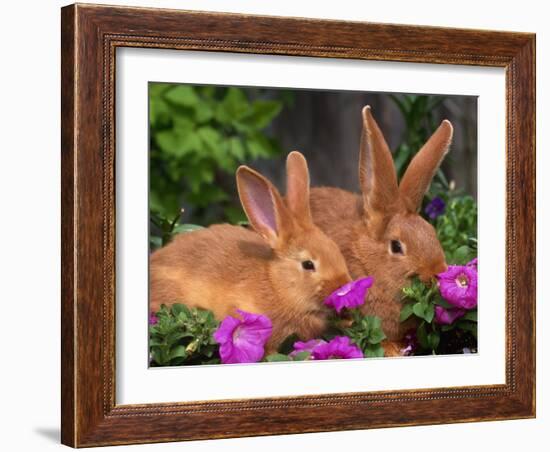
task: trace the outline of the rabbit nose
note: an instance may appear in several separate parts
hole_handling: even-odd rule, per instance
[[[447,265],[444,261],[443,263],[438,263],[434,265],[430,268],[423,271],[419,272],[418,276],[420,280],[424,283],[429,283],[434,277],[443,272],[447,271]]]
[[[344,274],[346,275],[341,275],[333,279],[327,286],[327,296],[352,281],[352,280],[349,274]]]

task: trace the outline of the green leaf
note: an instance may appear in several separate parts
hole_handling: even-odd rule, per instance
[[[418,302],[413,305],[412,310],[415,315],[420,318],[424,318],[424,303],[422,302]]]
[[[294,333],[285,338],[281,343],[279,346],[277,351],[282,354],[286,355],[292,352],[294,348],[293,346],[295,342],[299,341],[300,339],[298,335]]]
[[[454,307],[454,306],[449,303],[438,294],[435,298],[434,301],[436,304],[441,306],[447,309],[450,309]]]
[[[264,135],[260,133],[251,133],[245,142],[247,148],[250,155],[253,159],[260,158],[264,157],[265,158],[275,155],[274,149],[270,140]]]
[[[241,139],[237,137],[232,137],[229,141],[229,145],[228,147],[229,151],[238,161],[242,161],[245,160],[245,147]]]
[[[453,254],[453,262],[454,264],[463,265],[467,263],[474,257],[471,248],[467,245],[463,245],[456,249]]]
[[[470,332],[475,337],[477,337],[477,323],[472,322],[468,321],[463,321],[461,318],[461,320],[457,322],[457,328]]]
[[[215,154],[218,152],[220,145],[221,137],[219,132],[215,129],[209,126],[204,126],[197,129],[197,134],[201,139],[206,146]]]
[[[204,102],[198,102],[194,107],[195,117],[195,121],[200,124],[203,124],[208,122],[212,119],[214,115],[214,111],[212,107],[208,103]]]
[[[370,358],[383,357],[384,355],[384,350],[382,346],[378,345],[372,345],[363,350],[364,354],[365,357]]]
[[[369,336],[368,341],[371,344],[378,344],[383,340],[387,337],[386,336],[383,332],[382,330],[378,329],[377,330],[373,330]]]
[[[184,346],[180,345],[171,349],[170,354],[170,359],[174,359],[179,357],[184,358],[187,356],[186,348]]]
[[[156,249],[160,248],[162,245],[162,238],[157,236],[150,236],[149,240],[151,248]]]
[[[249,111],[250,105],[246,96],[243,90],[239,88],[229,87],[223,100],[217,107],[215,113],[216,119],[223,124],[230,124],[237,121]]]
[[[422,323],[418,326],[417,331],[417,338],[422,348],[426,349],[430,348],[430,345],[428,341],[428,335],[426,329],[426,323]]]
[[[184,316],[188,318],[192,316],[190,309],[185,305],[180,303],[176,303],[172,305],[171,310],[172,314],[176,317],[183,315]]]
[[[309,351],[303,351],[298,353],[293,357],[294,362],[295,361],[302,361],[307,360],[310,358],[311,354]]]
[[[174,234],[177,233],[185,233],[194,231],[202,229],[204,229],[204,227],[199,225],[191,224],[179,224],[174,227],[172,231]]]
[[[439,344],[440,340],[440,336],[436,331],[429,333],[427,337],[427,342],[429,346],[432,350],[436,350]]]
[[[276,354],[272,354],[265,357],[265,360],[268,362],[278,362],[287,361],[291,360],[288,356],[280,353],[274,353]]]
[[[419,301],[413,305],[412,310],[415,315],[429,323],[433,320],[434,314],[434,308],[432,302],[423,301]]]
[[[478,313],[477,308],[476,310],[468,311],[462,318],[462,320],[468,320],[473,322],[477,322],[478,318]]]
[[[400,322],[402,322],[409,318],[413,313],[413,305],[410,303],[406,303],[402,308],[400,314]]]
[[[398,147],[395,153],[394,158],[394,164],[398,175],[402,175],[405,169],[408,165],[412,152],[409,146],[405,143]]]
[[[178,85],[171,89],[166,92],[164,96],[165,98],[176,105],[187,107],[193,106],[197,104],[200,100],[192,86]]]
[[[165,365],[167,364],[169,360],[164,351],[163,348],[159,347],[152,347],[151,350],[152,360],[159,365]]]
[[[256,100],[252,105],[252,109],[238,121],[241,126],[243,125],[257,129],[263,129],[279,114],[283,106],[281,101]]]
[[[169,155],[179,158],[186,156],[187,154],[201,150],[203,146],[197,134],[191,131],[189,132],[181,131],[167,130],[165,131],[160,131],[155,135],[156,141],[161,149]]]

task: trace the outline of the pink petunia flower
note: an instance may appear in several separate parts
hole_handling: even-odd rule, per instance
[[[220,344],[219,350],[222,364],[243,363],[251,363],[260,361],[264,354],[264,347],[272,333],[272,324],[269,318],[263,315],[249,313],[238,309],[237,312],[242,318],[227,316],[220,324],[218,328],[213,335],[214,339]]]
[[[436,323],[444,325],[450,325],[454,323],[457,319],[462,317],[466,314],[466,310],[459,308],[454,308],[446,309],[441,306],[437,305],[435,307],[435,319]]]
[[[325,305],[333,307],[336,311],[339,314],[343,308],[354,308],[363,304],[364,304],[366,295],[368,290],[372,285],[374,281],[372,277],[365,277],[346,284],[335,291],[324,301]]]
[[[443,298],[455,307],[465,309],[471,309],[477,306],[477,269],[473,266],[460,266],[450,265],[446,271],[437,275],[440,291]]]
[[[477,257],[475,258],[466,264],[468,267],[472,267],[476,269],[477,271],[478,267],[478,259]]]
[[[155,312],[150,312],[149,319],[148,323],[150,324],[148,325],[156,325],[158,322],[158,318]]]
[[[360,348],[354,344],[352,344],[349,337],[345,336],[336,336],[331,341],[317,345],[312,352],[312,359],[316,360],[339,359],[343,359],[364,358],[363,354]]]
[[[328,343],[322,339],[313,339],[306,342],[298,341],[293,344],[294,350],[288,356],[293,357],[302,352],[312,352],[317,346]]]
[[[418,347],[418,340],[416,334],[416,329],[411,329],[405,334],[404,339],[405,347],[400,350],[400,354],[403,356],[409,356],[413,355]]]

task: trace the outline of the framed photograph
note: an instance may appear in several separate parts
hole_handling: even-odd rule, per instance
[[[62,443],[81,447],[535,417],[535,38],[534,34],[75,4],[62,8]]]

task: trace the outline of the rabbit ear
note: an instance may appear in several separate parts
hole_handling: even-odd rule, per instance
[[[401,197],[406,207],[409,211],[416,212],[421,207],[422,200],[430,185],[433,177],[449,148],[453,133],[453,128],[451,124],[448,120],[444,120],[438,128],[411,161],[400,183],[399,189]]]
[[[248,219],[255,230],[274,248],[280,245],[290,233],[292,226],[292,221],[289,213],[277,189],[265,178],[255,171],[245,166],[240,166],[237,171],[237,186],[240,200]]]
[[[391,152],[383,136],[381,131],[373,117],[369,105],[362,109],[363,125],[360,146],[359,177],[361,190],[363,195],[363,202],[367,223],[375,235],[381,234],[389,216],[395,212],[399,196],[396,173]]]
[[[299,151],[293,151],[288,155],[286,163],[287,181],[287,189],[286,196],[288,207],[296,218],[303,223],[313,223],[310,210],[309,193],[310,183],[307,162],[304,156]]]

